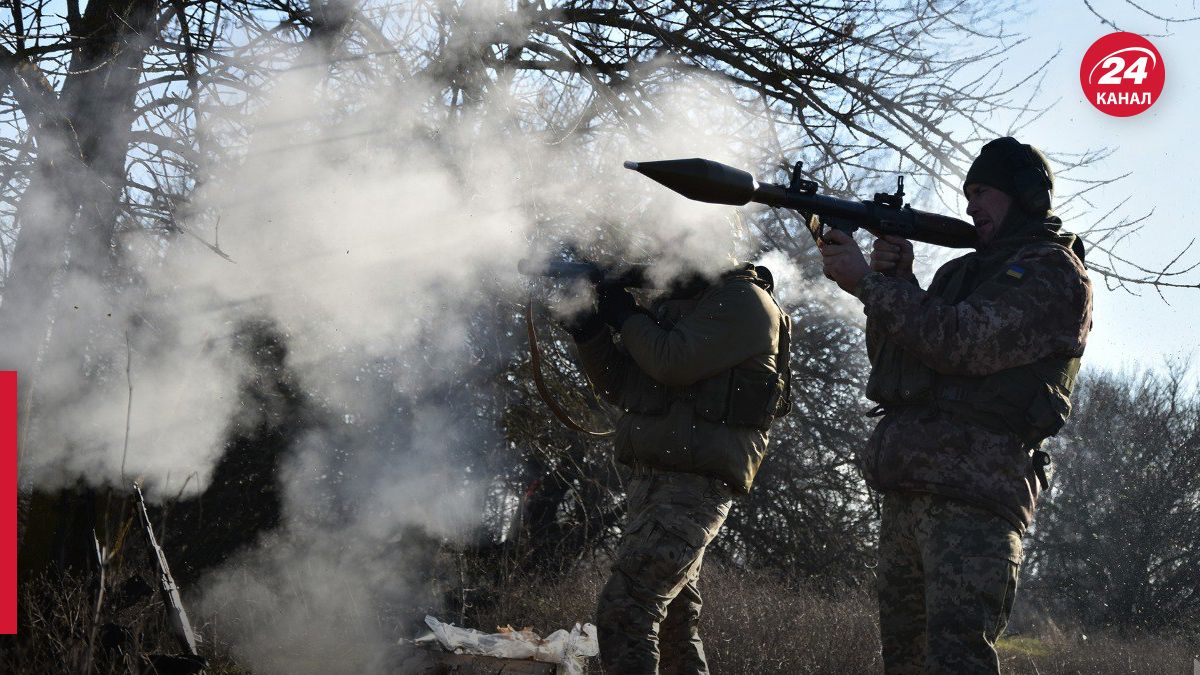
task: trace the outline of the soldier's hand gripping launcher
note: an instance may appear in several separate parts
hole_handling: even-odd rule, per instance
[[[795,163],[789,186],[758,182],[750,173],[710,160],[694,158],[690,159],[624,163],[625,168],[636,171],[690,199],[707,203],[741,205],[751,202],[795,210],[809,217],[808,227],[815,241],[823,235],[823,225],[851,234],[860,227],[878,235],[887,234],[952,248],[972,248],[978,245],[976,231],[972,225],[959,219],[914,209],[904,204],[903,177],[899,177],[896,193],[877,193],[871,201],[846,200],[819,194],[817,183],[802,177],[802,163]]]

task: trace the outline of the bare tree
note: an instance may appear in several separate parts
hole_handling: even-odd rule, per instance
[[[241,16],[238,40],[248,40],[276,10],[239,3],[163,2],[156,0],[97,0],[81,8],[77,0],[66,2],[66,17],[58,17],[46,2],[29,3],[12,1],[0,44],[0,91],[4,142],[0,146],[5,159],[0,192],[0,266],[4,279],[0,319],[0,361],[21,372],[22,452],[38,443],[38,431],[55,425],[54,413],[83,401],[97,383],[121,375],[111,346],[139,330],[138,319],[113,308],[138,287],[138,271],[130,266],[116,240],[121,232],[139,231],[166,239],[187,231],[187,194],[206,179],[202,167],[213,165],[201,120],[216,100],[219,116],[237,122],[239,106],[251,92],[254,72],[228,55],[246,48],[217,37],[221,20]],[[57,497],[46,497],[33,513],[54,513]],[[43,551],[25,557],[26,564],[38,567]],[[84,532],[91,527],[90,515],[77,514]],[[241,100],[229,101],[230,89],[243,92]],[[91,512],[90,497],[83,496],[83,512]],[[67,536],[72,542],[85,543],[85,536]]]
[[[200,241],[220,257],[219,206],[193,204],[194,191],[244,159],[248,142],[269,129],[254,120],[278,75],[298,68],[320,72],[332,91],[346,92],[346,106],[328,111],[332,124],[352,117],[354,91],[417,81],[433,92],[422,104],[430,139],[441,124],[470,132],[471,113],[496,94],[512,95],[508,133],[543,132],[573,155],[584,172],[603,131],[619,128],[634,138],[654,133],[664,117],[656,94],[690,76],[772,130],[745,139],[747,154],[762,158],[755,171],[775,177],[800,158],[824,188],[842,196],[874,191],[877,170],[895,167],[914,175],[927,192],[954,188],[978,141],[1000,134],[997,119],[1017,125],[1035,113],[1036,74],[1010,79],[985,73],[1021,40],[1003,29],[1004,6],[967,0],[838,2],[631,0],[338,2],[109,0],[67,4],[67,19],[58,21],[46,2],[13,2],[0,43],[0,254],[5,281],[0,326],[4,365],[25,371],[32,428],[97,380],[120,374],[112,360],[81,358],[84,346],[138,332],[143,316],[115,326],[104,317],[115,296],[138,288],[140,274],[116,244],[119,234],[137,233],[166,248],[183,235]],[[725,545],[732,557],[819,570],[834,560],[860,560],[871,507],[848,462],[849,450],[866,431],[855,412],[861,383],[857,331],[816,301],[791,307],[803,332],[794,347],[801,406],[781,432],[754,501],[734,515]],[[476,336],[491,376],[510,373],[521,391],[510,397],[491,387],[488,404],[523,455],[496,473],[512,494],[528,494],[520,527],[561,542],[564,527],[584,527],[589,541],[612,522],[614,500],[595,496],[614,485],[610,464],[590,445],[535,427],[544,414],[529,394],[527,363],[490,342],[500,329]],[[748,215],[762,248],[783,251],[813,273],[812,250],[796,223],[771,211]],[[1114,256],[1098,273],[1125,282],[1192,285],[1174,266],[1146,271],[1119,257],[1119,238],[1134,222],[1094,235]],[[609,255],[637,249],[613,235],[579,236],[608,224],[570,221],[538,236],[611,245]],[[70,370],[79,386],[50,392],[38,387],[37,373],[48,366]],[[533,220],[552,222],[557,214],[530,190],[523,202]],[[292,145],[316,141],[301,123],[287,127]],[[488,320],[516,324],[519,308],[506,306]],[[353,133],[390,138],[396,129],[356,129]],[[1098,155],[1084,154],[1064,162],[1084,167]],[[586,399],[573,399],[576,411],[588,411]],[[490,21],[470,20],[484,6]],[[447,155],[450,166],[469,159]]]
[[[1057,466],[1054,484],[1037,520],[1027,574],[1035,596],[1089,626],[1161,629],[1167,627],[1195,628],[1200,622],[1200,601],[1195,572],[1200,562],[1200,521],[1196,516],[1200,501],[1200,397],[1186,383],[1186,368],[1174,366],[1166,370],[1137,376],[1100,374],[1084,380],[1077,396],[1076,409],[1066,430],[1052,444]]]

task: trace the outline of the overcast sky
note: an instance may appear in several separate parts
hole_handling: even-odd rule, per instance
[[[1135,215],[1153,211],[1142,230],[1125,244],[1121,253],[1150,267],[1166,263],[1198,235],[1200,217],[1193,208],[1200,190],[1196,151],[1200,144],[1200,61],[1200,21],[1168,25],[1129,9],[1123,0],[1092,0],[1092,5],[1115,21],[1122,29],[1147,36],[1156,46],[1166,67],[1166,83],[1161,97],[1148,111],[1130,118],[1112,118],[1090,106],[1079,85],[1079,67],[1086,49],[1098,38],[1114,31],[1088,11],[1082,0],[1030,3],[1033,8],[1027,17],[1016,17],[1009,27],[1032,38],[1014,52],[1014,66],[1030,68],[1057,50],[1062,52],[1047,69],[1042,102],[1059,101],[1050,111],[1020,134],[1022,140],[1053,152],[1074,152],[1087,148],[1107,146],[1116,150],[1101,167],[1110,175],[1132,172],[1130,176],[1096,197],[1100,204],[1114,204],[1129,196],[1123,213]],[[1096,277],[1095,326],[1084,364],[1112,369],[1153,367],[1172,357],[1192,360],[1191,382],[1200,382],[1200,349],[1196,348],[1200,324],[1200,289],[1164,292],[1168,304],[1149,288],[1138,298],[1123,291],[1107,291],[1101,278]],[[1150,3],[1165,16],[1198,16],[1200,7],[1191,1]],[[1200,241],[1185,258],[1200,262]],[[1083,229],[1079,223],[1067,223],[1069,229]],[[1200,269],[1188,277],[1200,282]]]

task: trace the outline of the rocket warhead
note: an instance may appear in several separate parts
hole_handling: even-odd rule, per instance
[[[716,162],[699,158],[642,162],[625,161],[624,167],[638,172],[690,199],[710,203],[732,205],[744,205],[752,200],[758,186],[752,175],[744,171]]]

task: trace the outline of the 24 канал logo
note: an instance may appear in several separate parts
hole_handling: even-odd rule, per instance
[[[1119,117],[1129,117],[1145,111],[1160,97],[1165,81],[1165,68],[1161,55],[1149,40],[1135,33],[1117,32],[1100,38],[1085,52],[1080,69],[1080,80],[1084,93],[1092,105],[1106,114]]]

